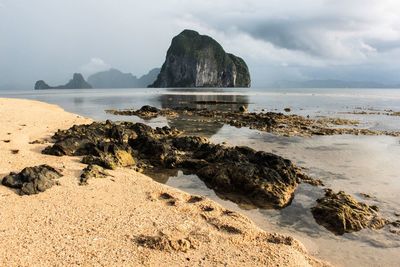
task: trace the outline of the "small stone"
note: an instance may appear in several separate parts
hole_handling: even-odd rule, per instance
[[[243,105],[239,107],[239,111],[243,113],[248,112],[248,110],[246,106]]]

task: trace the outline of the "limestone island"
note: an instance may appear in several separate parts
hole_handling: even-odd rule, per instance
[[[45,81],[41,80],[37,81],[34,88],[35,90],[52,89],[91,89],[92,87],[89,83],[85,81],[84,77],[79,73],[74,73],[73,77],[67,84],[53,87],[48,85]]]
[[[244,60],[232,54],[226,53],[222,46],[212,38],[205,35],[201,35],[197,32],[192,30],[185,30],[173,38],[171,45],[167,52],[166,59],[156,80],[150,87],[162,88],[173,87],[251,87],[251,80],[249,70]]]

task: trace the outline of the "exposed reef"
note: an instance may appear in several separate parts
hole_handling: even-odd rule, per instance
[[[84,156],[82,162],[88,164],[95,164],[108,169],[113,169],[119,166],[125,167],[130,166],[138,170],[165,169],[181,169],[186,173],[196,174],[201,179],[211,188],[220,193],[230,193],[243,195],[255,205],[261,207],[283,208],[290,203],[299,182],[305,176],[299,175],[300,170],[288,160],[273,154],[254,150],[247,147],[228,147],[210,143],[207,138],[190,136],[184,136],[180,131],[166,127],[154,129],[141,123],[113,123],[108,121],[104,123],[95,123],[88,125],[74,126],[66,131],[58,131],[53,137],[57,143],[47,148],[42,153],[60,156],[64,155],[75,156]]]
[[[158,109],[153,107],[145,106],[138,110],[107,110],[106,112],[116,115],[123,115],[127,116],[132,115],[137,116],[143,119],[150,119],[159,116],[163,116],[169,118],[176,118],[180,116],[191,117],[200,124],[206,122],[212,121],[218,123],[228,124],[237,128],[245,127],[284,136],[302,136],[325,135],[341,135],[345,134],[358,135],[379,135],[400,136],[400,132],[396,131],[387,131],[358,128],[358,121],[338,118],[326,118],[314,119],[292,114],[291,115],[273,112],[263,112],[259,113],[251,112],[247,112],[246,109],[234,111],[228,111],[201,109],[186,108]]]

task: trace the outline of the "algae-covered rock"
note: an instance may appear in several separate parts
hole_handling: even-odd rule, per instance
[[[250,87],[251,82],[248,68],[244,60],[232,54],[226,53],[220,44],[212,38],[205,35],[201,35],[197,32],[192,30],[185,30],[173,38],[171,45],[168,49],[165,62],[157,79],[150,87]]]
[[[388,222],[388,221],[380,217],[376,210],[378,210],[376,206],[368,206],[367,204],[359,202],[351,196],[342,191],[335,193],[331,190],[327,189],[324,197],[317,200],[317,205],[312,208],[312,213],[316,221],[335,234],[341,235],[347,233],[359,231],[366,228],[375,229],[379,229],[385,226]]]
[[[89,179],[96,178],[104,178],[111,175],[108,172],[101,167],[97,165],[90,164],[85,168],[84,168],[80,177],[80,185],[86,185]]]
[[[28,195],[37,194],[46,190],[58,183],[54,180],[62,176],[57,170],[50,166],[46,165],[39,165],[41,166],[28,167],[24,169],[19,173],[11,173],[7,176],[3,178],[2,183],[5,186],[12,188],[19,189],[19,193],[22,195]]]
[[[195,174],[211,188],[221,194],[239,195],[256,206],[270,208],[281,208],[290,204],[298,184],[298,170],[290,161],[273,154],[254,150],[247,147],[227,147],[211,143],[207,138],[194,136],[182,136],[182,133],[174,129],[167,127],[153,129],[145,124],[125,122],[121,123],[113,123],[108,121],[104,123],[93,123],[89,125],[74,126],[67,130],[58,132],[52,137],[57,141],[54,145],[45,149],[43,153],[55,155],[83,155],[82,163],[101,166],[107,169],[114,169],[120,166],[131,166],[138,169],[180,169],[189,174]],[[145,110],[152,111],[149,107]]]

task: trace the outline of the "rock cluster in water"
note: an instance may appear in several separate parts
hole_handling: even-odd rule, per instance
[[[47,83],[42,80],[37,81],[35,84],[34,88],[35,90],[52,89],[90,89],[93,87],[88,83],[86,82],[83,76],[79,73],[75,73],[72,78],[67,84],[53,87],[48,85]]]
[[[335,193],[331,190],[327,189],[324,197],[317,200],[317,205],[312,208],[312,214],[317,222],[336,234],[340,235],[347,233],[359,231],[366,228],[375,229],[383,228],[388,222],[387,220],[380,217],[377,212],[378,208],[375,206],[368,206],[367,204],[359,202],[351,196],[342,191]]]
[[[228,111],[185,108],[163,109],[158,109],[154,107],[145,106],[138,110],[107,110],[106,112],[116,115],[132,115],[137,116],[143,119],[150,119],[159,116],[163,116],[174,119],[180,116],[197,118],[199,124],[210,121],[218,123],[227,124],[239,128],[244,127],[272,133],[285,136],[302,136],[325,135],[340,135],[344,134],[361,135],[379,135],[400,136],[400,132],[378,130],[364,129],[356,127],[358,125],[358,121],[336,118],[329,118],[313,119],[293,114],[289,115],[281,113],[271,112],[260,112],[262,113],[248,112],[245,107],[241,107],[236,111]],[[340,128],[337,126],[354,126]]]
[[[248,68],[244,60],[232,54],[226,53],[220,44],[209,36],[199,34],[198,32],[190,30],[185,30],[173,38],[171,45],[168,49],[165,62],[157,79],[150,87],[250,87],[251,82]]]
[[[250,202],[260,207],[267,207],[282,208],[289,204],[299,181],[297,168],[288,160],[273,154],[254,150],[247,147],[225,147],[221,145],[211,144],[205,137],[183,136],[181,132],[167,127],[153,129],[145,124],[125,122],[116,124],[108,121],[104,123],[95,122],[89,125],[74,126],[67,130],[57,132],[53,137],[57,143],[47,148],[42,153],[60,156],[64,155],[75,156],[83,156],[82,162],[101,166],[108,169],[112,169],[121,166],[131,166],[139,170],[145,170],[154,168],[165,169],[182,169],[186,173],[195,174],[209,186],[217,192],[244,195]]]
[[[28,195],[37,194],[46,190],[57,184],[56,179],[62,176],[57,170],[50,166],[46,165],[39,165],[41,166],[29,167],[25,168],[19,173],[11,173],[7,176],[3,178],[2,183],[3,185],[11,188],[18,189],[18,193],[22,195]]]

